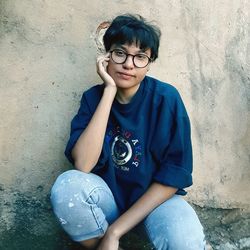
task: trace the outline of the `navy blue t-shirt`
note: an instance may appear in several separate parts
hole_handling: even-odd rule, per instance
[[[138,198],[144,194],[152,182],[157,182],[166,185],[178,188],[177,194],[186,195],[184,189],[192,184],[192,151],[190,131],[190,122],[185,108],[181,98],[177,90],[171,85],[160,81],[146,75],[139,88],[136,93],[128,104],[121,104],[115,99],[112,105],[105,136],[102,151],[97,165],[93,168],[92,172],[102,177],[106,182],[110,188],[121,211],[128,209]],[[70,138],[66,147],[65,154],[71,163],[74,164],[71,154],[72,149],[81,134],[87,126],[97,107],[103,94],[104,84],[93,87],[83,93],[79,110],[77,114],[72,120]]]

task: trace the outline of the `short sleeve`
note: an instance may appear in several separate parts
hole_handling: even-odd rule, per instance
[[[77,113],[73,119],[72,118],[71,125],[70,138],[69,138],[65,151],[65,155],[72,164],[74,164],[73,157],[72,159],[71,152],[74,146],[81,134],[87,126],[92,116],[88,103],[87,103],[85,95],[83,94],[80,105],[80,107]]]
[[[166,185],[178,188],[182,194],[186,192],[181,190],[187,187],[192,185],[192,153],[191,134],[190,121],[186,111],[185,107],[179,94],[176,89],[173,96],[169,97],[164,100],[164,104],[162,108],[160,123],[158,129],[161,133],[161,139],[159,144],[158,142],[159,147],[157,151],[157,155],[159,166],[153,177],[155,181]]]

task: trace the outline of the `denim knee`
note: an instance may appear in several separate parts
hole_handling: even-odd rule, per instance
[[[168,238],[163,236],[161,232],[158,236],[153,239],[151,243],[152,243],[154,247],[153,249],[160,250],[187,250],[203,250],[205,249],[205,245],[204,236],[200,235],[192,235],[183,236],[183,235],[180,237],[176,234],[169,238],[169,234],[168,233]],[[181,232],[176,232],[179,233]]]
[[[145,220],[144,225],[149,239],[154,246],[158,250],[184,250],[205,250],[205,242],[204,238],[203,228],[195,212],[191,206],[185,201],[180,197],[176,195],[155,209]]]
[[[199,226],[201,225],[194,225],[194,223],[191,229],[193,230],[191,231],[188,230],[183,234],[182,235],[180,231],[176,232],[173,231],[172,234],[172,238],[171,236],[168,240],[168,249],[171,250],[184,250],[182,249],[189,250],[204,250],[205,248],[205,237],[203,233],[203,229]]]
[[[93,174],[89,174],[76,170],[69,170],[58,177],[51,190],[51,201],[54,212],[64,230],[70,235],[73,240],[80,241],[100,236],[104,234],[108,226],[107,220],[102,208],[103,206],[105,211],[110,210],[109,208],[105,209],[109,205],[113,208],[112,199],[112,194],[105,182],[100,177]],[[102,205],[102,200],[106,200],[110,203],[107,205]]]

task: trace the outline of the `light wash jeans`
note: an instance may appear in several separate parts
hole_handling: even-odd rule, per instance
[[[88,174],[77,170],[70,170],[60,175],[53,186],[51,192],[51,201],[54,212],[64,230],[67,232],[74,241],[82,241],[103,235],[107,229],[109,224],[115,221],[120,215],[119,211],[111,191],[103,179],[96,175],[91,173]],[[205,243],[202,225],[192,207],[179,195],[174,195],[172,198],[163,203],[152,211],[136,228],[140,235],[145,235],[152,245],[152,249],[163,250],[205,250]]]

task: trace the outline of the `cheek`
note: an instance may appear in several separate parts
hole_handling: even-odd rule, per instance
[[[110,61],[107,66],[107,71],[110,75],[111,74],[114,72],[114,68],[112,63]]]
[[[140,78],[144,78],[147,73],[149,69],[147,68],[145,69],[141,72],[140,73]]]

